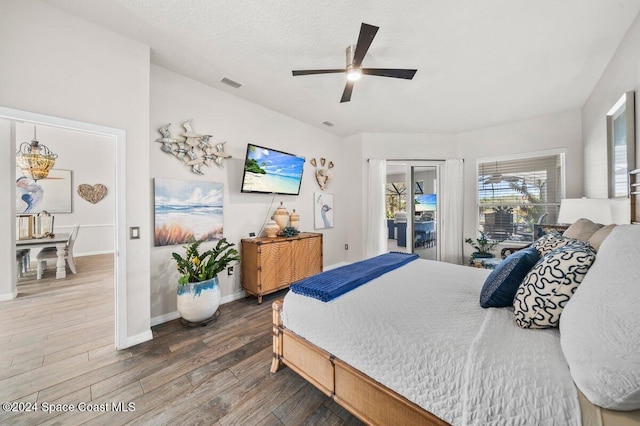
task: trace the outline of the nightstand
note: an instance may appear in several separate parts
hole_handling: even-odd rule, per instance
[[[490,269],[494,269],[503,259],[497,258],[471,258],[469,263],[469,267],[470,266],[478,268]]]

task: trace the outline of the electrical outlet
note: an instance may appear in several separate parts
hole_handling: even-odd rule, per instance
[[[234,267],[232,266],[227,268],[228,274],[229,276],[234,275]]]
[[[348,250],[349,248],[348,244],[345,244],[345,250]]]

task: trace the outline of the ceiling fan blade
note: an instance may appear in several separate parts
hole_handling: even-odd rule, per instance
[[[353,61],[353,67],[360,67],[361,63],[369,48],[379,28],[379,27],[370,25],[365,23],[362,23],[360,32],[354,54]]]
[[[340,103],[349,102],[350,100],[353,89],[354,83],[353,81],[348,81],[345,86],[345,87]]]
[[[363,68],[362,71],[363,74],[370,75],[396,78],[407,79],[411,80],[414,76],[417,71],[416,69],[394,69],[372,68]]]
[[[316,74],[340,73],[345,73],[347,69],[321,69],[319,70],[296,70],[292,71],[293,76],[311,75]]]

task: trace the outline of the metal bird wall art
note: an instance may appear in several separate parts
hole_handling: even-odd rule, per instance
[[[223,161],[231,156],[224,151],[225,142],[216,143],[213,148],[210,143],[211,135],[200,134],[194,131],[191,122],[193,120],[188,120],[181,125],[186,130],[177,137],[172,137],[170,130],[171,123],[162,126],[158,130],[162,137],[155,141],[162,144],[161,150],[169,155],[173,156],[179,160],[185,165],[190,167],[192,172],[199,175],[204,175],[203,167],[210,167],[213,162],[223,169]]]

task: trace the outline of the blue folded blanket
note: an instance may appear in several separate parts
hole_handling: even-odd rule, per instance
[[[390,252],[382,255],[351,264],[303,279],[294,284],[290,287],[293,292],[302,295],[315,298],[324,302],[329,301],[362,285],[384,274],[400,267],[418,258],[418,254],[413,254],[394,252]]]

